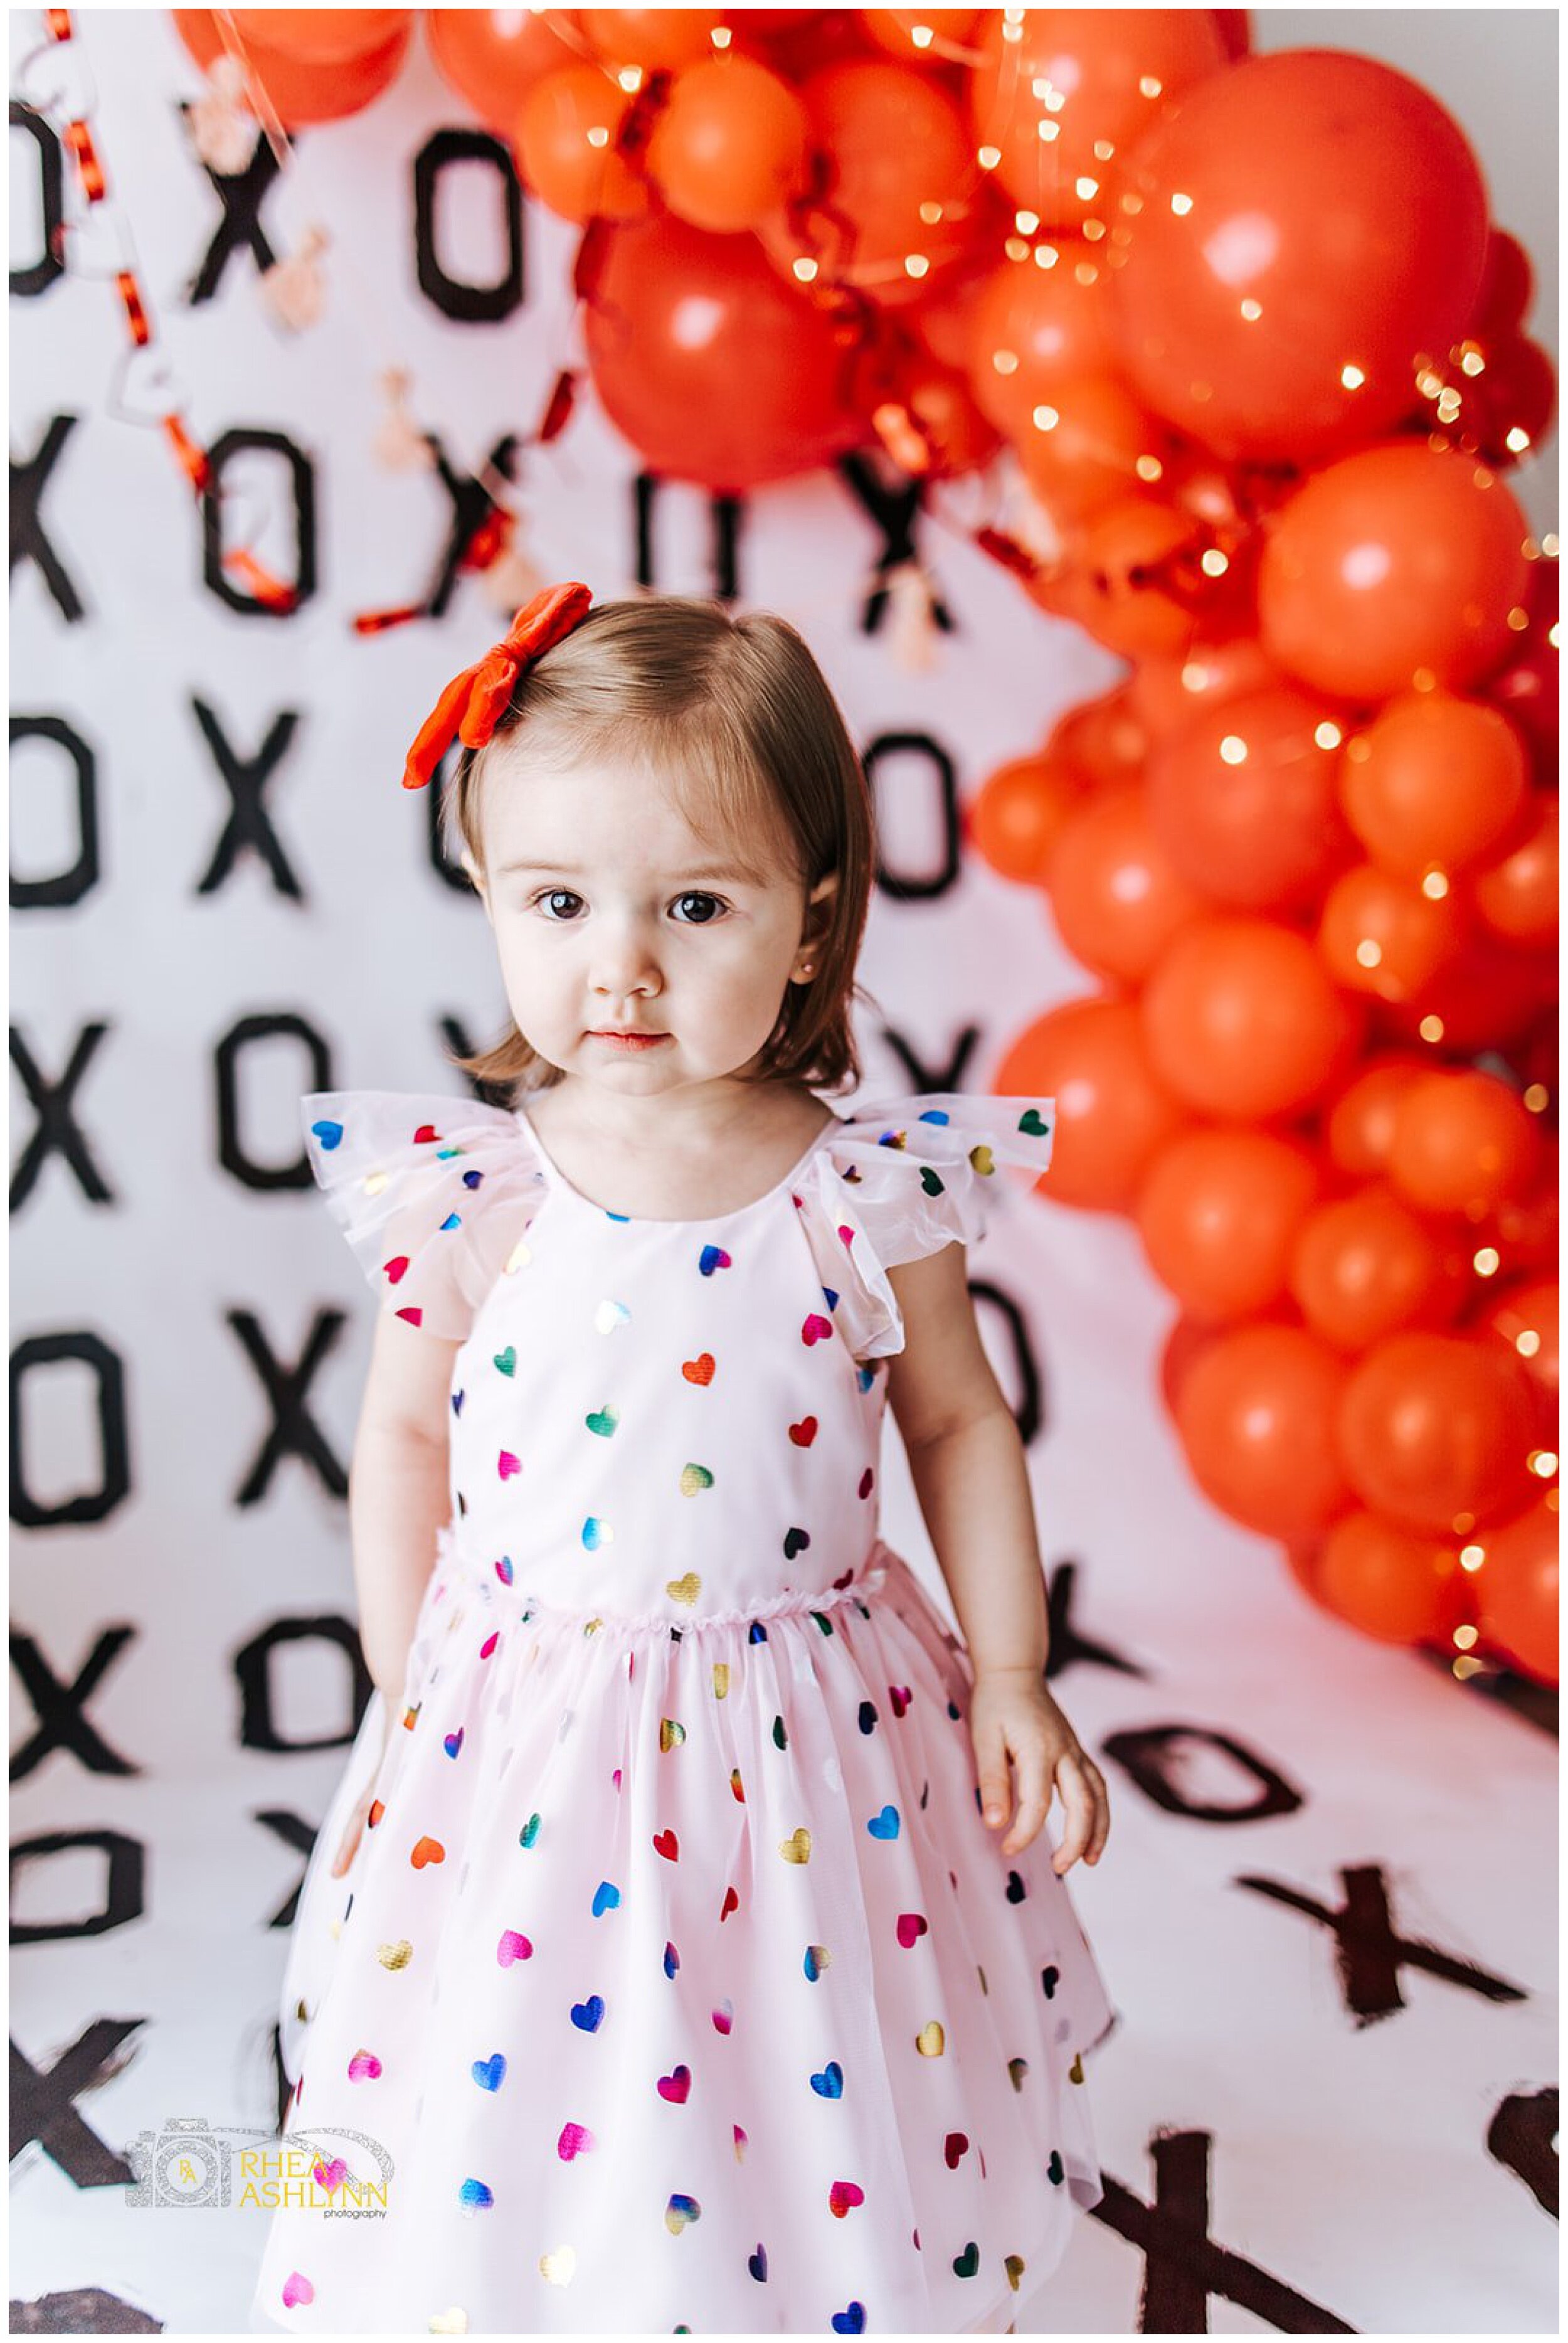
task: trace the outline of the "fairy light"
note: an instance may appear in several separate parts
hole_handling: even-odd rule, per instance
[[[1059,247],[1050,243],[1042,243],[1033,247],[1033,256],[1036,266],[1045,271],[1057,266],[1060,256]]]
[[[1104,163],[1112,160],[1116,151],[1114,142],[1102,138],[1094,141],[1091,150],[1096,160]]]
[[[814,281],[819,272],[819,263],[810,257],[798,257],[791,264],[793,274],[799,282],[808,284]]]
[[[1543,538],[1541,543],[1541,550],[1547,558],[1555,559],[1559,553],[1559,539],[1555,532],[1548,532]]]
[[[1436,399],[1444,387],[1442,377],[1428,367],[1422,369],[1416,377],[1416,387],[1421,396],[1430,400]]]
[[[988,145],[978,148],[976,158],[980,168],[989,171],[994,171],[998,166],[1001,159],[1001,150],[996,146]]]
[[[602,149],[608,145],[609,132],[607,126],[595,125],[589,127],[586,134],[588,144],[597,149]]]
[[[1246,760],[1248,750],[1246,741],[1238,736],[1229,735],[1223,738],[1220,745],[1220,754],[1222,761],[1231,767],[1238,766]]]
[[[1421,891],[1428,900],[1440,901],[1446,899],[1450,891],[1450,883],[1447,876],[1440,868],[1432,867],[1423,875],[1421,883]]]
[[[1505,437],[1505,445],[1511,452],[1516,456],[1523,455],[1532,445],[1530,435],[1521,426],[1511,427]]]
[[[1080,176],[1075,182],[1075,194],[1080,200],[1086,202],[1092,200],[1099,191],[1100,182],[1090,176]]]
[[[1533,1081],[1521,1093],[1521,1101],[1530,1112],[1537,1114],[1544,1113],[1550,1101],[1550,1094],[1546,1085]]]
[[[1359,965],[1372,970],[1381,965],[1382,956],[1381,945],[1373,939],[1366,938],[1360,940],[1356,947],[1355,957]]]
[[[934,30],[931,26],[924,25],[917,25],[910,28],[910,37],[913,47],[923,51],[930,46],[934,39]]]
[[[1008,258],[1016,262],[1021,262],[1029,257],[1030,247],[1027,238],[1010,236],[1004,242],[1004,254]]]
[[[1468,1573],[1477,1572],[1483,1567],[1486,1557],[1484,1545],[1470,1544],[1462,1547],[1459,1557],[1461,1567]]]
[[[1459,362],[1461,369],[1467,377],[1473,377],[1482,374],[1485,369],[1485,356],[1480,346],[1473,341],[1468,341],[1462,345]]]
[[[1364,387],[1366,379],[1363,370],[1352,363],[1349,363],[1341,368],[1341,382],[1345,388],[1353,390]]]
[[[1477,1630],[1473,1624],[1462,1624],[1452,1630],[1452,1641],[1461,1650],[1469,1650],[1477,1641]]]
[[[1154,484],[1163,476],[1163,467],[1156,457],[1145,454],[1137,457],[1134,468],[1138,478],[1147,484]]]
[[[1097,242],[1106,235],[1105,224],[1098,219],[1091,217],[1083,221],[1082,233],[1086,241]]]
[[[1073,272],[1075,281],[1087,287],[1099,281],[1101,272],[1099,265],[1091,258],[1081,258],[1075,263]]]
[[[1352,737],[1345,748],[1345,758],[1348,762],[1359,764],[1365,762],[1372,753],[1371,746],[1364,735],[1358,734]]]
[[[728,25],[719,25],[711,29],[710,37],[713,47],[721,52],[729,49],[732,41],[732,29]]]
[[[1437,679],[1434,670],[1425,666],[1419,666],[1412,671],[1411,680],[1412,690],[1422,693],[1431,693],[1436,689]]]
[[[629,95],[635,95],[641,86],[643,79],[642,67],[630,65],[618,69],[616,77],[620,87]]]
[[[1054,428],[1060,420],[1060,412],[1052,407],[1041,404],[1033,407],[1031,419],[1035,427],[1044,432]]]
[[[1145,75],[1140,77],[1138,87],[1141,95],[1151,101],[1160,96],[1162,90],[1162,84],[1156,75]]]
[[[1538,1355],[1541,1346],[1541,1338],[1538,1331],[1533,1328],[1522,1329],[1513,1342],[1517,1354],[1523,1359],[1532,1359]]]
[[[1240,311],[1242,318],[1250,322],[1256,322],[1262,315],[1261,305],[1253,298],[1249,297],[1242,300],[1240,305]]]
[[[1204,576],[1213,578],[1223,576],[1228,570],[1230,565],[1228,557],[1217,548],[1211,548],[1204,551],[1200,561],[1200,567]]]
[[[908,276],[916,280],[925,277],[930,265],[928,257],[920,254],[905,255],[903,266]]]
[[[1193,200],[1189,195],[1182,193],[1173,193],[1170,199],[1171,208],[1173,214],[1179,216],[1185,216],[1190,214],[1193,206]]]
[[[1528,1460],[1528,1468],[1535,1477],[1544,1480],[1553,1477],[1557,1473],[1559,1461],[1556,1453],[1549,1450],[1540,1450],[1532,1453]]]
[[[1463,1682],[1477,1674],[1485,1673],[1484,1663],[1472,1654],[1462,1654],[1452,1661],[1452,1674],[1457,1681]]]
[[[1418,1038],[1434,1046],[1440,1044],[1443,1038],[1445,1028],[1442,1019],[1435,1013],[1428,1013],[1420,1020],[1418,1027]]]
[[[1143,199],[1135,190],[1128,189],[1122,192],[1121,198],[1121,208],[1131,216],[1134,216],[1143,209]]]
[[[997,348],[991,352],[991,364],[994,372],[1004,377],[1011,376],[1018,368],[1020,360],[1017,353],[1010,349]]]
[[[1462,408],[1462,399],[1457,389],[1448,386],[1440,393],[1437,402],[1438,419],[1444,424],[1450,424],[1457,418]]]
[[[1547,640],[1550,646],[1555,650],[1559,646],[1559,622],[1554,621],[1547,632]]]
[[[1331,720],[1325,719],[1315,727],[1313,737],[1315,744],[1326,751],[1331,751],[1340,746],[1342,737],[1339,727]]]
[[[1031,236],[1040,225],[1040,215],[1032,210],[1020,209],[1014,214],[1014,224],[1020,233]]]
[[[1520,606],[1511,606],[1505,621],[1512,631],[1520,632],[1527,630],[1529,623],[1528,613]]]
[[[943,217],[943,206],[939,202],[929,199],[921,202],[919,207],[919,216],[923,225],[931,226],[939,224]]]
[[[1052,143],[1057,139],[1060,134],[1060,126],[1054,120],[1048,117],[1041,117],[1037,125],[1038,136],[1043,143]]]

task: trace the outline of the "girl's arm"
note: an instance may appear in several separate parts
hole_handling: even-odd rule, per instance
[[[353,1564],[359,1607],[361,1640],[369,1674],[387,1701],[389,1728],[395,1723],[418,1611],[435,1562],[437,1534],[449,1514],[448,1426],[453,1362],[459,1343],[410,1326],[387,1311],[376,1318],[373,1348],[350,1467],[349,1501]]]
[[[1035,1681],[1043,1674],[1048,1653],[1048,1626],[1031,1493],[1017,1424],[984,1353],[967,1281],[967,1249],[958,1242],[888,1272],[905,1323],[905,1347],[889,1360],[889,1401],[906,1447],[915,1488],[977,1676],[1007,1674]]]

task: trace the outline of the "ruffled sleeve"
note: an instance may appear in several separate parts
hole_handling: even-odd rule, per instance
[[[983,1234],[1004,1163],[1020,1164],[1039,1175],[1050,1163],[1055,1123],[1055,1100],[937,1093],[882,1099],[859,1106],[820,1141],[797,1194],[802,1219],[837,1329],[859,1361],[901,1351],[905,1338],[900,1312],[886,1271],[957,1242],[971,1243]]]
[[[310,1093],[301,1102],[309,1163],[327,1204],[385,1309],[424,1331],[449,1339],[466,1338],[479,1306],[499,1277],[527,1256],[518,1246],[546,1192],[545,1178],[518,1118],[501,1108],[446,1096],[360,1091]]]

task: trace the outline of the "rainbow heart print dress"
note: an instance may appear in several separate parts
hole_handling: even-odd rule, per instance
[[[889,1268],[980,1233],[1004,1163],[1046,1168],[1053,1102],[940,1093],[886,1099],[835,1118],[766,1195],[701,1222],[621,1216],[588,1201],[554,1166],[526,1112],[437,1095],[316,1092],[303,1101],[311,1169],[386,1310],[456,1342],[449,1413],[450,1516],[439,1532],[377,1805],[344,1877],[328,1870],[383,1742],[383,1695],[374,1693],[306,1869],[281,1994],[282,2055],[292,2088],[282,2138],[310,2181],[272,2214],[249,2323],[309,2333],[857,2333],[1002,2331],[1066,2250],[1073,2220],[1103,2194],[1081,2060],[1119,2022],[1043,1832],[1010,1858],[981,1821],[968,1715],[970,1660],[909,1565],[878,1534],[887,1361],[904,1342]]]

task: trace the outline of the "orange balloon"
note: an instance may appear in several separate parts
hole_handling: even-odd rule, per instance
[[[1376,1016],[1387,1037],[1421,1038],[1452,1053],[1478,1052],[1509,1044],[1530,1027],[1553,996],[1557,974],[1553,952],[1520,952],[1482,931],[1461,941],[1458,950],[1403,1001],[1386,1000],[1378,1002]]]
[[[1373,1638],[1394,1644],[1446,1642],[1452,1635],[1462,1571],[1457,1542],[1422,1535],[1370,1511],[1358,1511],[1345,1515],[1329,1528],[1319,1557],[1312,1590],[1323,1607]]]
[[[1536,789],[1530,795],[1513,841],[1500,858],[1472,875],[1471,897],[1481,921],[1498,938],[1528,947],[1554,944],[1559,930],[1559,800],[1556,794]]]
[[[1332,1430],[1347,1372],[1342,1361],[1304,1328],[1280,1325],[1236,1326],[1215,1338],[1191,1363],[1179,1389],[1175,1422],[1187,1460],[1200,1488],[1224,1513],[1248,1528],[1292,1539],[1323,1527],[1343,1511],[1352,1496],[1336,1454]]]
[[[1253,634],[1241,633],[1221,641],[1194,643],[1180,657],[1146,659],[1139,667],[1127,688],[1132,705],[1157,736],[1169,736],[1183,729],[1207,709],[1282,681]]]
[[[796,260],[813,256],[828,283],[845,283],[888,307],[920,301],[967,257],[975,230],[973,198],[980,175],[958,107],[923,72],[875,58],[833,64],[811,75],[799,90],[812,145],[833,163],[831,186],[801,226],[789,219],[758,224],[769,259],[792,280]]]
[[[1303,1110],[1344,1072],[1359,1044],[1362,1021],[1354,1004],[1337,990],[1307,940],[1268,920],[1216,915],[1191,923],[1177,934],[1150,977],[1140,1004],[1151,1065],[1173,1092],[1201,1112],[1221,1118],[1253,1120]]]
[[[1520,1279],[1493,1295],[1475,1322],[1477,1332],[1491,1332],[1518,1357],[1534,1389],[1537,1401],[1537,1435],[1543,1446],[1556,1447],[1560,1428],[1557,1416],[1560,1404],[1559,1285],[1555,1275],[1540,1275]]]
[[[524,100],[534,85],[546,75],[576,62],[576,53],[551,29],[543,17],[528,10],[487,10],[460,7],[432,7],[424,11],[424,29],[433,59],[444,81],[467,102],[487,127],[509,136]]]
[[[1224,1323],[1250,1316],[1277,1300],[1284,1291],[1292,1242],[1319,1191],[1319,1174],[1307,1147],[1263,1131],[1197,1129],[1175,1136],[1154,1160],[1137,1198],[1133,1214],[1149,1263],[1191,1318],[1201,1323]]]
[[[1482,1539],[1486,1557],[1478,1574],[1481,1632],[1485,1644],[1504,1654],[1517,1669],[1541,1683],[1555,1688],[1559,1681],[1559,1520],[1554,1490],[1511,1522],[1488,1528]]]
[[[1031,427],[1032,411],[1065,382],[1111,373],[1116,362],[1111,331],[1105,271],[1093,246],[1075,237],[1056,245],[1036,245],[1032,252],[1054,256],[1050,266],[1038,266],[1033,257],[1005,261],[984,280],[972,314],[968,365],[977,401],[1000,429],[1020,441]]]
[[[1555,1275],[1559,1258],[1560,1196],[1560,1141],[1555,1133],[1543,1139],[1542,1176],[1533,1195],[1522,1202],[1506,1202],[1480,1222],[1473,1240],[1475,1250],[1492,1247],[1498,1252],[1502,1274],[1515,1276],[1529,1272]]]
[[[583,225],[594,217],[620,221],[641,218],[650,208],[648,185],[616,151],[616,143],[630,98],[599,65],[576,62],[539,79],[526,96],[517,121],[514,141],[521,171],[529,187],[552,213]]]
[[[1342,799],[1346,818],[1373,861],[1395,875],[1420,880],[1430,870],[1450,872],[1477,860],[1508,833],[1526,796],[1529,769],[1521,737],[1496,709],[1442,691],[1405,693],[1390,701],[1373,721],[1346,744],[1342,770]]]
[[[969,40],[981,12],[976,9],[863,9],[858,12],[866,31],[878,45],[906,63],[917,63],[942,54],[929,36],[935,35],[936,43],[960,46]],[[923,29],[927,37],[916,39],[917,28]]]
[[[1165,580],[1164,571],[1191,549],[1194,540],[1191,522],[1151,498],[1131,497],[1101,508],[1064,534],[1064,555],[1060,568],[1027,584],[1032,599],[1054,615],[1071,618],[1105,647],[1133,659],[1183,650],[1195,631],[1196,618]]]
[[[1392,1183],[1418,1211],[1463,1213],[1474,1219],[1504,1201],[1527,1195],[1540,1173],[1541,1141],[1537,1124],[1514,1088],[1483,1070],[1447,1069],[1431,1071],[1404,1089],[1395,1109],[1388,1169]]]
[[[1324,1202],[1307,1214],[1294,1234],[1289,1266],[1289,1287],[1310,1327],[1336,1349],[1354,1354],[1410,1324],[1440,1326],[1451,1320],[1460,1297],[1443,1281],[1440,1244],[1418,1216],[1385,1185],[1376,1184]]]
[[[999,1095],[1037,1094],[1056,1100],[1057,1120],[1049,1192],[1055,1202],[1110,1212],[1128,1210],[1152,1158],[1184,1121],[1181,1108],[1156,1079],[1148,1062],[1135,1003],[1102,997],[1069,1001],[1045,1013],[1014,1040],[996,1071],[992,1085]]]
[[[623,9],[593,7],[576,12],[579,29],[598,57],[614,72],[634,65],[648,72],[661,67],[674,69],[713,56],[712,30],[727,21],[724,11],[684,8]]]
[[[1360,1065],[1343,1089],[1325,1107],[1322,1118],[1323,1137],[1329,1156],[1340,1172],[1357,1180],[1380,1177],[1386,1170],[1398,1099],[1412,1081],[1428,1071],[1429,1061],[1412,1052],[1392,1051],[1377,1054]]]
[[[307,65],[332,65],[349,62],[387,47],[395,37],[409,34],[415,11],[407,9],[367,8],[269,8],[232,10],[233,25],[247,46],[256,42],[276,55]]]
[[[975,146],[998,150],[995,176],[1015,203],[1034,212],[1047,228],[1080,228],[1090,218],[1110,219],[1127,151],[1176,99],[1228,62],[1228,52],[1211,11],[1130,8],[1024,9],[1009,24],[1000,10],[986,11],[976,41],[982,60],[973,69],[968,92]]]
[[[1326,969],[1342,987],[1390,1003],[1414,1000],[1458,953],[1465,939],[1468,914],[1461,899],[1452,894],[1433,900],[1406,880],[1392,878],[1369,862],[1353,865],[1332,882],[1324,898],[1317,930],[1317,945]]]
[[[1023,883],[1043,886],[1049,857],[1067,820],[1083,799],[1082,780],[1060,760],[1044,755],[1014,759],[995,769],[966,812],[967,839],[980,857],[1001,876]]]
[[[1467,457],[1412,440],[1367,447],[1310,477],[1268,523],[1258,578],[1258,628],[1266,650],[1282,669],[1325,690],[1372,702],[1422,682],[1459,689],[1490,673],[1511,646],[1509,612],[1523,603],[1529,568],[1521,548],[1528,530],[1518,503],[1500,478]]]
[[[246,64],[284,126],[288,129],[342,119],[363,109],[392,85],[402,66],[413,33],[413,11],[384,12],[404,19],[378,47],[330,65],[305,63],[254,38],[244,42]],[[204,69],[227,52],[212,11],[178,8],[172,13],[176,30],[189,53]],[[273,12],[259,11],[264,19]]]
[[[1149,820],[1176,870],[1211,899],[1254,911],[1312,905],[1332,874],[1353,853],[1353,843],[1339,813],[1337,791],[1339,730],[1322,698],[1282,682],[1201,709],[1152,753],[1148,778]]]
[[[1055,925],[1068,950],[1095,972],[1128,988],[1141,983],[1177,930],[1205,910],[1203,900],[1179,876],[1151,829],[1141,783],[1108,783],[1068,813],[1049,860],[1045,878]]]
[[[1132,398],[1117,377],[1109,374],[1064,379],[1054,384],[1050,398],[1034,407],[1016,439],[1018,458],[1029,487],[1059,528],[1068,526],[1140,489],[1140,464],[1160,463],[1170,444],[1164,427]]]
[[[1457,1334],[1403,1330],[1374,1346],[1351,1369],[1337,1418],[1338,1452],[1352,1487],[1366,1504],[1412,1526],[1463,1535],[1479,1521],[1515,1509],[1525,1501],[1531,1483],[1528,1460],[1534,1444],[1534,1406],[1529,1380],[1518,1361],[1498,1346]]]
[[[1202,1324],[1185,1317],[1177,1317],[1169,1331],[1160,1361],[1161,1387],[1166,1407],[1174,1421],[1178,1394],[1191,1363],[1203,1351],[1230,1330],[1212,1324]],[[1292,1306],[1285,1298],[1260,1312],[1255,1323],[1287,1325],[1300,1323]]]
[[[1373,58],[1314,47],[1254,56],[1190,92],[1140,144],[1125,174],[1139,207],[1125,222],[1124,262],[1112,279],[1113,310],[1132,388],[1181,431],[1230,458],[1304,462],[1343,451],[1402,423],[1412,404],[1418,371],[1458,340],[1480,285],[1489,225],[1486,183],[1459,125],[1422,85]]]
[[[827,317],[782,286],[753,236],[712,236],[662,212],[612,232],[597,298],[585,307],[585,337],[593,382],[607,416],[656,472],[732,494],[830,462],[861,439],[861,421],[844,401],[844,356]]]
[[[719,234],[749,229],[797,190],[807,159],[808,128],[805,112],[795,94],[764,65],[743,55],[727,55],[686,66],[676,77],[648,141],[648,166],[670,209],[693,225]]]
[[[1120,685],[1091,700],[1079,703],[1058,719],[1048,739],[1045,754],[1068,765],[1090,783],[1127,781],[1141,777],[1151,743],[1149,729],[1141,717],[1126,685]]]

